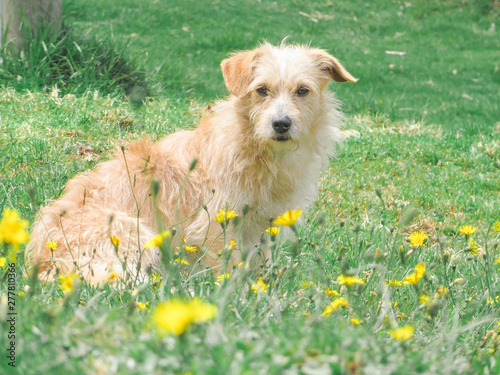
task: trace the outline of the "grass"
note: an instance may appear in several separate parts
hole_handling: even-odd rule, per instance
[[[207,4],[177,2],[89,2],[65,1],[65,16],[73,35],[89,34],[118,45],[133,40],[123,55],[137,56],[136,69],[144,71],[154,96],[139,107],[127,99],[123,89],[97,91],[92,78],[87,81],[91,91],[59,91],[60,86],[26,92],[4,80],[0,94],[0,208],[13,207],[31,224],[39,207],[60,194],[67,179],[109,158],[115,146],[150,134],[155,140],[175,130],[196,125],[202,106],[226,94],[218,64],[231,50],[249,48],[265,38],[278,43],[285,34],[298,43],[310,41],[333,52],[360,81],[354,85],[333,85],[339,98],[344,99],[349,137],[320,179],[319,199],[290,241],[264,245],[276,247],[274,265],[262,272],[269,291],[255,294],[250,287],[258,277],[237,269],[229,279],[218,283],[210,273],[187,278],[179,267],[171,265],[161,284],[88,286],[84,283],[66,295],[58,283],[36,284],[21,275],[25,269],[22,257],[18,261],[16,293],[16,369],[8,367],[5,357],[0,366],[5,373],[36,374],[43,373],[294,374],[500,374],[499,337],[500,289],[499,236],[491,225],[500,220],[500,142],[498,130],[498,30],[489,31],[499,12],[492,2],[420,1],[409,6],[388,0],[375,3],[347,2],[342,4],[294,2],[257,3],[215,2]],[[217,305],[219,314],[211,322],[190,326],[182,336],[160,335],[149,317],[159,304],[173,297],[193,294]],[[420,262],[426,264],[425,276],[416,285],[386,286],[385,280],[404,280]],[[327,287],[340,293],[350,305],[323,316],[325,309],[335,298],[324,292]],[[404,343],[391,337],[389,330],[408,325],[416,328],[413,337]],[[472,236],[480,248],[475,256],[466,237],[457,230],[466,223],[478,228]],[[409,235],[420,230],[430,236],[423,247],[410,247]],[[365,281],[365,285],[341,286],[337,279],[340,275],[354,275]],[[7,321],[5,297],[0,300],[0,320]],[[0,336],[7,349],[7,325],[0,325]],[[385,54],[385,50],[406,51],[403,56]],[[138,310],[138,302],[151,303],[147,311]],[[0,294],[6,297],[8,285],[5,278]],[[420,304],[422,293],[430,299]],[[363,323],[354,326],[353,317]]]

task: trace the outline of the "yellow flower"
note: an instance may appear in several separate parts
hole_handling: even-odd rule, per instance
[[[429,297],[426,295],[421,295],[421,297],[419,299],[419,304],[424,304],[428,302],[429,301]]]
[[[189,265],[189,262],[185,259],[178,258],[174,260],[176,261],[174,262],[176,262],[182,265]]]
[[[496,233],[500,233],[500,221],[496,221],[498,222],[493,223],[493,227],[492,230]]]
[[[257,283],[252,285],[251,288],[254,292],[255,293],[263,292],[266,293],[269,287],[269,285],[264,282],[262,276],[258,279]]]
[[[478,244],[476,243],[472,237],[469,240],[469,245],[471,253],[471,254],[475,255],[479,255],[480,253]]]
[[[215,220],[222,224],[223,224],[230,220],[230,219],[240,216],[233,211],[227,210],[228,211],[220,209],[218,214],[214,217]]]
[[[326,316],[331,314],[332,312],[341,308],[342,307],[346,307],[348,306],[348,302],[343,298],[345,297],[339,297],[332,301],[325,309],[322,314],[322,316]]]
[[[428,237],[428,235],[427,234],[423,232],[418,232],[416,231],[412,233],[409,238],[411,242],[410,245],[411,246],[420,247],[424,246],[424,242]]]
[[[349,286],[351,286],[354,284],[364,284],[363,280],[362,280],[359,278],[352,276],[346,276],[342,275],[337,278],[337,281],[338,279],[340,285],[345,284]]]
[[[449,290],[442,285],[440,285],[437,289],[434,296],[436,298],[444,296],[447,296],[449,294]]]
[[[206,322],[214,318],[217,312],[216,305],[208,304],[198,299],[194,299],[190,301],[186,301],[178,299],[172,299],[172,300],[160,303],[154,310],[152,314],[152,321],[160,330],[166,333],[180,335],[184,333],[187,327],[194,323],[201,323]]]
[[[142,311],[147,310],[149,306],[149,302],[144,303],[140,302],[137,303],[137,308]]]
[[[459,228],[459,230],[460,232],[467,236],[469,236],[474,233],[477,229],[476,227],[472,227],[471,225],[466,225]]]
[[[221,282],[225,280],[230,278],[231,274],[227,273],[225,273],[220,275],[219,275],[216,280],[217,282]]]
[[[113,235],[110,239],[112,243],[117,249],[120,244],[120,240],[115,236],[117,235]]]
[[[352,318],[351,321],[352,324],[356,326],[362,323],[363,322],[355,318]]]
[[[267,231],[270,235],[270,236],[274,237],[279,234],[281,230],[279,229],[281,228],[275,227],[271,227],[267,229],[266,228],[266,233]]]
[[[46,244],[46,245],[49,250],[56,251],[58,247],[58,242],[52,241],[48,241]]]
[[[493,306],[493,307],[500,302],[500,296],[497,295],[495,298],[489,297],[487,298],[486,303]]]
[[[190,252],[196,252],[198,249],[198,247],[194,246],[187,245],[189,246],[185,246],[184,250]]]
[[[312,282],[304,281],[299,284],[305,288],[303,289],[306,289],[310,287],[314,287],[314,283]]]
[[[157,273],[153,273],[151,276],[150,281],[149,279],[150,284],[157,288],[161,286],[161,284],[163,277]]]
[[[496,259],[497,263],[499,263],[500,265],[500,257],[499,257]]]
[[[403,279],[403,285],[406,285],[411,284],[415,285],[418,283],[425,273],[426,269],[425,263],[420,263],[415,267],[415,271]]]
[[[117,282],[120,278],[119,274],[115,271],[113,271],[109,273],[107,277],[107,282],[111,284]]]
[[[18,296],[22,296],[26,293],[23,291],[19,291],[18,294]]]
[[[233,249],[236,244],[236,240],[230,240],[229,247],[229,249]]]
[[[336,296],[340,296],[340,295],[336,290],[332,290],[327,287],[325,287],[325,290],[324,288],[326,294],[331,298]]]
[[[171,236],[170,231],[163,231],[165,232],[156,235],[143,246],[147,249],[154,247],[160,247],[163,243],[164,239],[165,239]]]
[[[19,245],[28,242],[29,236],[25,229],[28,227],[28,221],[21,219],[20,215],[15,209],[5,208],[3,215],[0,221],[0,245],[4,243],[13,245],[14,248],[17,252]]]
[[[0,257],[0,268],[4,268],[6,264],[6,258],[4,257]]]
[[[77,285],[78,285],[80,281],[80,276],[76,273],[69,273],[66,275],[60,275],[59,278],[60,289],[65,293],[63,294],[68,294],[72,292]]]
[[[294,225],[297,220],[298,220],[302,213],[302,209],[298,209],[296,210],[289,210],[280,216],[277,217],[273,222],[273,224],[278,225],[290,226]]]
[[[192,316],[192,321],[197,324],[206,322],[213,319],[217,313],[217,307],[212,304],[208,304],[199,299],[195,298],[188,303],[188,307],[190,308]]]
[[[394,330],[388,330],[388,333],[395,339],[399,341],[407,341],[412,338],[412,337],[414,333],[415,329],[413,326],[409,325],[405,325],[404,327],[398,328]]]
[[[395,286],[399,287],[403,285],[403,283],[402,282],[395,279],[391,279],[393,280],[386,280],[386,286]]]

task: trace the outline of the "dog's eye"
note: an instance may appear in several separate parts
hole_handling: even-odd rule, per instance
[[[259,86],[256,91],[260,94],[262,95],[266,95],[268,94],[268,90],[266,86]]]
[[[310,90],[308,88],[304,87],[300,87],[297,91],[297,95],[300,96],[304,96],[308,94]]]

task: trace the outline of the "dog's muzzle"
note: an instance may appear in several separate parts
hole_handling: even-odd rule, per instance
[[[272,125],[274,132],[275,130],[276,136],[272,138],[277,141],[286,141],[291,139],[290,134],[289,136],[288,132],[290,129],[292,124],[292,120],[287,116],[283,116],[285,117],[278,118],[274,118],[272,121]]]

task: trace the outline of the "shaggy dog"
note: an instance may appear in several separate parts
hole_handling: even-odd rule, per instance
[[[53,279],[56,268],[62,273],[77,271],[86,279],[95,284],[106,280],[111,269],[123,277],[143,275],[159,268],[162,260],[157,246],[144,246],[163,228],[176,227],[178,238],[184,237],[187,245],[196,246],[199,252],[191,255],[197,263],[223,272],[220,251],[227,247],[230,240],[238,240],[232,251],[229,266],[241,259],[242,252],[255,248],[271,219],[291,209],[306,208],[315,199],[318,175],[341,138],[340,128],[342,117],[337,103],[327,88],[330,79],[340,82],[356,81],[336,59],[323,50],[299,46],[283,45],[276,47],[266,43],[256,49],[236,54],[221,63],[224,80],[232,96],[227,100],[218,102],[207,112],[196,130],[176,132],[155,143],[145,140],[132,143],[127,149],[118,151],[112,160],[99,164],[95,170],[82,173],[68,182],[64,195],[40,211],[27,250],[30,262],[39,266],[39,272]],[[221,209],[234,211],[240,216],[238,222],[230,220],[224,236],[220,235],[221,226],[214,218]],[[110,240],[114,236],[120,240],[118,247]],[[57,249],[49,249],[48,241],[57,244]],[[198,162],[192,170],[194,158]],[[125,261],[127,272],[122,269]]]

